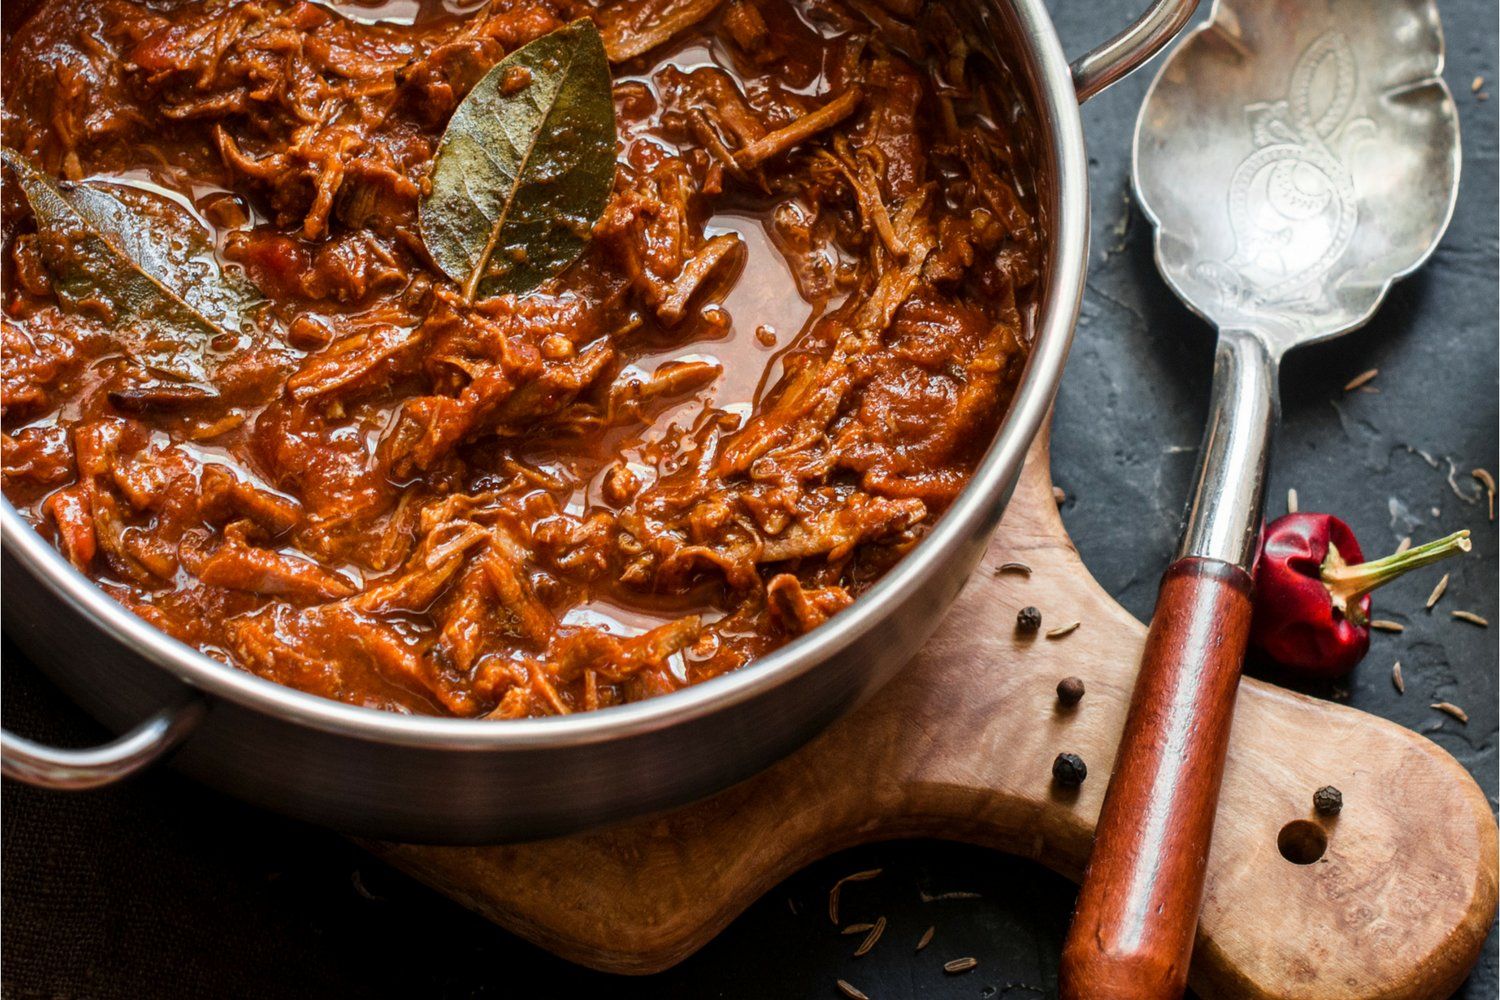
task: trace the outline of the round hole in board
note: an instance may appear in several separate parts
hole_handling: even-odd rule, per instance
[[[1309,820],[1297,819],[1286,824],[1280,831],[1277,837],[1277,846],[1282,856],[1290,862],[1301,865],[1310,865],[1321,859],[1326,851],[1328,842],[1327,835],[1321,826]]]

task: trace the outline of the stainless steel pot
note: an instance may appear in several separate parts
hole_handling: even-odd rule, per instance
[[[967,488],[920,545],[856,603],[827,624],[740,671],[650,701],[565,717],[495,722],[405,716],[334,703],[225,666],[165,635],[122,608],[73,568],[6,503],[0,505],[3,619],[6,632],[84,708],[124,737],[88,751],[59,750],[3,734],[5,775],[53,788],[87,788],[118,780],[175,749],[173,764],[199,779],[260,805],[352,833],[412,841],[481,843],[559,834],[680,804],[746,778],[798,747],[889,679],[932,632],[986,547],[1053,399],[1072,337],[1084,284],[1088,238],[1087,166],[1078,105],[1144,62],[1184,25],[1197,0],[1156,0],[1140,21],[1069,66],[1041,0],[972,0],[952,8],[1017,94],[1017,129],[1037,170],[1038,199],[1050,246],[1036,312],[1034,349],[1009,413]]]

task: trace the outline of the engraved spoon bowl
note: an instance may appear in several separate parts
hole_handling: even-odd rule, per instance
[[[1454,211],[1460,162],[1457,116],[1452,96],[1442,78],[1443,38],[1436,7],[1431,1],[1328,0],[1230,3],[1219,0],[1209,20],[1183,40],[1157,74],[1138,119],[1134,145],[1134,180],[1141,206],[1156,228],[1156,258],[1164,279],[1193,310],[1220,328],[1244,326],[1266,339],[1275,357],[1292,347],[1346,333],[1369,320],[1392,281],[1410,273],[1430,256]]]
[[[1142,210],[1155,226],[1155,255],[1161,275],[1185,303],[1221,331],[1209,425],[1181,551],[1249,564],[1258,522],[1270,428],[1276,417],[1276,369],[1286,350],[1347,333],[1368,321],[1393,282],[1415,270],[1431,255],[1452,217],[1461,166],[1456,104],[1441,74],[1444,56],[1441,22],[1433,0],[1217,0],[1208,20],[1183,39],[1157,73],[1138,117],[1133,150],[1134,184]]]
[[[1208,20],[1185,37],[1158,71],[1139,114],[1133,146],[1133,176],[1139,204],[1155,228],[1155,259],[1165,280],[1186,304],[1220,331],[1209,426],[1181,550],[1249,565],[1258,523],[1269,437],[1277,412],[1276,370],[1286,350],[1354,331],[1371,317],[1393,282],[1417,269],[1433,252],[1453,214],[1461,165],[1456,103],[1441,76],[1444,53],[1441,22],[1434,0],[1217,0]]]

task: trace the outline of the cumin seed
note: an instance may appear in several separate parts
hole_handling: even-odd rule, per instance
[[[852,1000],[870,1000],[869,996],[843,979],[836,980],[837,987],[844,995]]]
[[[870,930],[868,934],[852,955],[856,958],[861,957],[869,952],[881,937],[887,924],[885,916],[880,916]]]
[[[924,903],[929,903],[937,901],[951,900],[974,899],[982,898],[980,893],[967,891],[955,891],[936,894],[930,894],[924,891],[919,891],[919,898]]]
[[[919,952],[928,946],[931,942],[935,933],[935,924],[928,927],[919,940],[914,951]]]
[[[1343,391],[1349,392],[1359,388],[1374,379],[1379,373],[1379,368],[1372,368],[1356,376],[1344,385]]]
[[[1425,604],[1426,610],[1431,611],[1444,594],[1449,583],[1450,574],[1445,573],[1436,585],[1430,594]]]
[[[1404,695],[1405,691],[1404,680],[1400,661],[1396,661],[1393,665],[1392,672],[1392,682],[1399,694]]]
[[[874,924],[867,922],[851,924],[842,928],[841,934],[848,935],[867,932],[873,928]]]
[[[1068,635],[1080,627],[1081,621],[1074,621],[1067,625],[1052,629],[1045,633],[1045,637],[1049,639],[1057,639]]]
[[[1032,573],[1032,568],[1027,564],[1017,561],[1011,561],[1002,564],[994,571],[998,574],[1003,574],[1009,572],[1019,572],[1029,577]]]
[[[1299,508],[1298,503],[1298,494],[1295,488],[1289,488],[1287,492],[1287,499],[1286,504],[1288,513],[1293,514],[1298,513]]]
[[[957,974],[969,971],[976,967],[978,963],[976,958],[972,957],[965,957],[952,960],[944,964],[943,969],[945,973],[952,974]]]
[[[365,886],[362,875],[359,869],[354,869],[351,873],[351,882],[355,890],[363,899],[373,902],[383,901],[385,897],[380,896],[373,893]]]
[[[1400,623],[1388,620],[1373,619],[1369,621],[1369,627],[1378,630],[1397,633],[1404,632],[1404,626]]]
[[[1471,83],[1471,91],[1476,94],[1483,89],[1485,81],[1484,76],[1480,75],[1475,77]]]
[[[1483,486],[1486,492],[1488,509],[1488,520],[1495,521],[1495,504],[1496,484],[1492,475],[1486,470],[1482,468],[1477,468],[1471,471],[1471,476]]]
[[[830,891],[828,905],[828,912],[830,920],[836,926],[839,922],[838,915],[841,890],[844,884],[872,879],[882,874],[883,870],[878,868],[848,875],[837,881]]]
[[[1467,725],[1469,718],[1466,712],[1460,707],[1454,704],[1447,702],[1440,702],[1429,705],[1431,708],[1445,713],[1454,718],[1463,724]]]
[[[1486,619],[1474,613],[1463,610],[1455,610],[1450,612],[1451,617],[1471,623],[1481,627],[1488,627],[1489,623]]]

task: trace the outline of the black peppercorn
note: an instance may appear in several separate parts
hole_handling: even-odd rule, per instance
[[[1343,803],[1341,791],[1332,786],[1324,786],[1315,792],[1313,798],[1315,811],[1321,815],[1336,815],[1340,813]]]
[[[1067,677],[1059,682],[1056,689],[1058,702],[1065,707],[1072,707],[1080,701],[1085,692],[1085,684],[1079,677]]]
[[[1041,613],[1036,607],[1028,606],[1021,609],[1017,614],[1016,627],[1019,632],[1026,633],[1035,633],[1040,629],[1042,621]]]
[[[1075,754],[1069,753],[1059,753],[1053,762],[1052,771],[1054,781],[1058,784],[1065,787],[1077,787],[1081,785],[1087,776],[1087,768],[1082,758]]]

